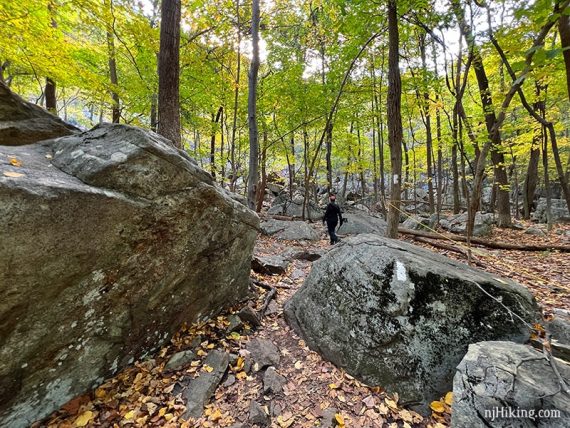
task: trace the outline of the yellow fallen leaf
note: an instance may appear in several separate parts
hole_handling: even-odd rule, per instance
[[[26,175],[22,173],[20,173],[9,171],[4,171],[3,174],[5,176],[15,178],[22,177]]]
[[[214,344],[210,344],[205,348],[209,349],[213,349],[215,346]]]
[[[451,406],[453,402],[453,394],[452,392],[448,392],[445,396],[445,398],[444,400],[447,405]]]
[[[164,415],[164,419],[167,421],[169,421],[175,416],[171,413],[167,413]]]
[[[239,380],[242,380],[247,378],[247,373],[244,371],[242,371],[236,374],[236,378]]]
[[[335,414],[335,419],[338,424],[338,426],[343,427],[345,426],[345,422],[343,417],[342,414],[338,413]]]
[[[77,427],[83,427],[87,425],[94,416],[93,412],[91,411],[86,411],[80,415],[75,421],[74,426]]]
[[[294,366],[295,368],[295,369],[299,370],[303,368],[303,363],[301,361],[297,361]]]
[[[385,402],[389,408],[394,409],[392,410],[397,410],[398,408],[396,402],[387,398],[386,397]]]
[[[413,422],[413,417],[411,413],[409,411],[404,409],[399,412],[401,419],[405,422]]]
[[[216,409],[209,417],[210,420],[214,422],[215,422],[222,418],[223,416],[220,410],[218,409]]]
[[[203,350],[201,349],[197,351],[197,355],[200,356],[204,356],[208,354]]]
[[[18,167],[22,166],[22,162],[16,158],[10,158],[9,162],[10,162],[11,165]]]
[[[162,407],[159,411],[158,416],[161,417],[165,415],[167,410],[167,407]]]
[[[434,412],[439,413],[443,413],[445,410],[445,408],[441,401],[434,401],[430,403],[430,407]]]
[[[205,371],[209,373],[211,373],[214,369],[210,366],[206,364],[204,364],[203,369]]]
[[[134,418],[135,412],[134,410],[131,410],[124,415],[124,419],[128,420],[132,420]]]
[[[328,385],[330,389],[336,389],[339,387],[334,383],[332,383]]]
[[[96,398],[101,399],[105,397],[106,393],[106,391],[102,388],[98,388],[95,390],[95,394]]]

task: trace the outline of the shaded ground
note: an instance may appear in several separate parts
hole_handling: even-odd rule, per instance
[[[302,284],[310,268],[311,262],[294,260],[283,276],[254,276],[259,280],[276,288],[276,305],[272,305],[257,331],[247,328],[239,333],[227,334],[228,314],[239,310],[243,303],[205,325],[182,328],[169,345],[161,350],[153,359],[138,363],[122,372],[91,393],[72,401],[42,425],[51,427],[102,426],[228,427],[240,422],[247,426],[250,402],[254,400],[261,404],[272,417],[272,427],[305,427],[328,426],[322,415],[335,417],[337,426],[358,427],[443,427],[449,424],[449,406],[442,404],[443,412],[427,418],[399,407],[397,394],[389,394],[378,388],[371,388],[360,383],[307,348],[304,343],[286,324],[282,315],[283,304]],[[211,348],[225,349],[237,355],[253,336],[271,340],[280,349],[281,361],[277,371],[287,379],[282,393],[263,395],[262,374],[244,371],[243,361],[235,362],[200,419],[192,421],[181,420],[185,405],[179,394],[184,382],[208,369],[203,364],[204,357]],[[477,259],[491,272],[504,277],[510,277],[527,286],[533,292],[548,314],[556,307],[570,308],[570,259],[569,254],[525,252],[481,249],[475,252]],[[255,249],[258,255],[282,254],[289,250],[309,250],[330,247],[325,239],[312,244],[279,242],[261,236]],[[512,242],[550,242],[565,243],[570,226],[561,226],[547,238],[525,235],[520,231],[496,231],[490,239]],[[163,366],[174,352],[189,348],[197,336],[201,339],[196,359],[186,369],[173,373],[163,373]],[[257,310],[263,305],[267,290],[253,285],[251,303]],[[431,249],[466,263],[462,255],[435,248]]]

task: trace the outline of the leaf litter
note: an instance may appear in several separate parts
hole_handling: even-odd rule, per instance
[[[277,312],[263,317],[261,328],[255,330],[246,324],[242,331],[228,333],[229,315],[238,312],[245,304],[231,308],[223,314],[205,323],[182,327],[166,345],[153,358],[137,362],[106,381],[93,391],[72,400],[41,423],[35,423],[34,427],[174,427],[230,427],[233,423],[247,423],[251,401],[261,402],[265,412],[272,415],[272,427],[316,427],[324,425],[323,415],[334,409],[333,423],[338,427],[419,427],[442,428],[450,425],[452,399],[451,392],[430,404],[431,414],[428,418],[400,405],[398,394],[390,394],[381,388],[367,386],[322,358],[308,347],[285,322],[282,315],[283,304],[301,285],[311,266],[310,262],[294,260],[283,275],[267,276],[251,273],[254,278],[272,286],[280,286],[276,296]],[[569,284],[562,255],[500,250],[486,250],[489,254],[486,258],[477,253],[489,272],[513,279],[527,286],[546,309],[546,315],[555,307],[569,308],[568,294],[561,296],[556,286],[559,282]],[[213,370],[203,362],[208,351],[217,348],[238,355],[200,418],[185,420],[181,417],[186,409],[180,390],[185,380]],[[272,396],[264,395],[261,372],[246,371],[247,343],[253,337],[269,339],[280,348],[281,362],[277,372],[287,379],[281,393]],[[307,251],[330,248],[325,239],[313,244],[291,242],[286,244],[267,237],[259,237],[255,251],[259,255],[279,254],[291,249]],[[164,366],[174,353],[191,348],[197,341],[196,358],[180,370],[166,373]],[[530,237],[519,231],[500,230],[500,240],[522,243],[526,239],[536,242],[537,236]],[[249,304],[258,310],[263,305],[267,290],[253,286],[257,294]],[[542,239],[546,242],[559,242],[569,235],[570,227],[561,226],[562,231]],[[459,255],[424,244],[418,244],[463,262]],[[505,264],[525,268],[505,270]],[[290,275],[301,270],[305,275]],[[233,382],[225,381],[231,374]]]

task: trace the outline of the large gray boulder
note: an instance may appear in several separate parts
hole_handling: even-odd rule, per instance
[[[316,261],[302,288],[286,303],[284,313],[289,323],[305,340],[310,347],[338,366],[370,385],[377,385],[399,393],[403,403],[427,404],[450,390],[455,369],[467,351],[468,345],[475,341],[500,339],[524,342],[530,337],[527,326],[503,308],[507,306],[530,324],[539,318],[539,312],[534,299],[526,289],[509,280],[503,280],[427,250],[402,242],[367,234],[347,239]]]
[[[381,235],[385,235],[387,225],[385,220],[360,211],[351,211],[343,214],[343,216],[347,221],[343,223],[344,224],[338,228],[338,233],[344,235],[350,235],[372,233]]]
[[[293,201],[289,200],[274,205],[268,210],[268,214],[275,215],[281,215],[290,216],[296,218],[303,218],[303,206],[302,197],[297,196]],[[310,201],[307,205],[305,213],[305,219],[312,220],[321,220],[324,214],[324,210],[322,210],[315,204]]]
[[[465,234],[467,227],[468,213],[460,213],[462,214],[453,215],[447,218],[440,219],[440,226],[444,229],[454,233]],[[494,215],[491,213],[485,213],[477,212],[475,216],[473,236],[484,236],[488,235],[492,232],[493,226],[495,223]]]
[[[565,199],[557,199],[553,198],[551,201],[551,213],[553,222],[570,222],[570,215]],[[540,223],[547,223],[546,209],[547,205],[546,202],[546,198],[539,198],[536,209],[532,217]]]
[[[45,416],[72,398],[99,384],[120,369],[163,345],[182,323],[204,320],[245,295],[247,291],[252,251],[259,221],[257,216],[216,185],[210,175],[184,154],[171,146],[169,141],[151,132],[123,125],[103,125],[84,133],[32,145],[16,147],[0,146],[0,294],[0,418],[9,427],[21,427]],[[22,167],[8,165],[7,154],[21,160]]]
[[[273,236],[277,239],[282,240],[292,240],[296,241],[301,240],[307,240],[314,241],[320,239],[320,234],[310,225],[303,221],[287,221],[272,219],[265,221],[260,224],[260,228],[262,233],[269,236]]]
[[[570,426],[570,396],[560,390],[559,382],[551,365],[544,357],[542,353],[530,347],[505,341],[475,343],[469,346],[469,350],[459,365],[453,383],[452,427],[461,428],[493,427],[497,428],[566,427]],[[556,360],[556,366],[566,382],[570,381],[570,366],[560,360]]]
[[[19,146],[47,139],[71,134],[80,130],[64,122],[60,119],[34,104],[26,102],[17,95],[12,92],[4,83],[0,82],[0,145]]]

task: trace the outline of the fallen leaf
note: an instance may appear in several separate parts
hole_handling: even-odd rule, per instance
[[[94,416],[93,412],[91,411],[86,411],[80,415],[75,421],[74,426],[79,427],[83,427],[87,425]]]
[[[453,402],[453,394],[452,392],[448,392],[445,396],[445,398],[444,400],[447,405],[451,406]]]
[[[21,167],[22,166],[22,162],[16,158],[10,158],[9,163],[10,161],[10,164],[17,167]]]
[[[336,414],[335,415],[335,419],[338,424],[339,427],[345,427],[345,422],[343,417],[342,414],[338,413]]]
[[[204,364],[203,369],[204,370],[209,373],[210,373],[214,370],[213,367],[210,366],[206,364]]]
[[[124,415],[124,419],[129,420],[133,419],[135,414],[135,412],[136,411],[132,410],[128,412]]]
[[[14,172],[10,171],[7,171],[3,172],[3,175],[9,177],[16,178],[25,176],[25,174],[21,173]]]
[[[434,412],[439,413],[443,413],[445,410],[445,408],[441,401],[434,401],[430,403],[430,407]]]

